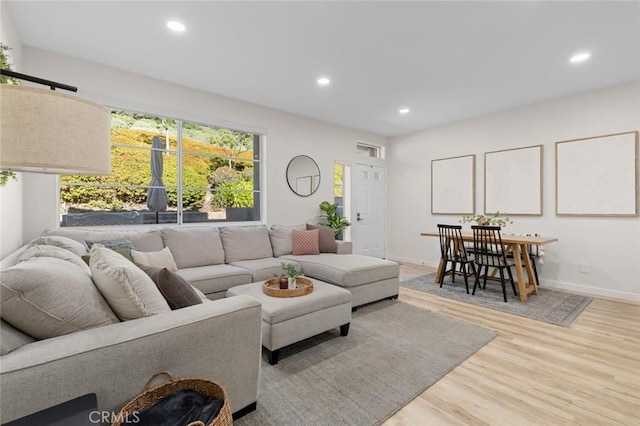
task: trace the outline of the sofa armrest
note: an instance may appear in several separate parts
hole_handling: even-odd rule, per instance
[[[143,391],[146,383],[153,374],[168,370],[175,378],[192,377],[214,380],[226,389],[231,408],[235,412],[257,401],[261,355],[261,304],[254,299],[244,295],[193,306],[167,313],[83,331],[27,344],[0,358],[0,410],[4,423],[89,393],[97,393],[98,410],[117,412],[130,400]]]
[[[352,254],[352,242],[350,241],[346,241],[336,240],[337,246],[337,254]]]

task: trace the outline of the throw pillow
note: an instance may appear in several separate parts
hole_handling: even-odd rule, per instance
[[[170,311],[170,308],[149,276],[133,263],[114,251],[107,248],[100,244],[93,244],[90,253],[90,266],[94,282],[113,310],[121,320],[130,320]]]
[[[321,253],[337,253],[337,244],[335,238],[335,234],[332,228],[327,226],[318,226],[306,223],[306,229],[308,230],[319,229],[319,249]]]
[[[148,266],[152,266],[160,268],[166,268],[171,271],[176,272],[178,269],[173,256],[169,248],[165,246],[162,250],[153,252],[143,252],[135,250],[131,250],[131,256],[134,263],[141,267],[143,265]]]
[[[29,245],[21,255],[18,260],[18,262],[23,262],[33,258],[42,257],[47,257],[56,258],[70,262],[80,267],[85,272],[90,275],[90,270],[87,264],[83,261],[81,257],[66,249],[57,246],[49,245]]]
[[[292,231],[293,241],[293,255],[316,255],[320,253],[319,248],[319,229],[303,231],[294,230]]]
[[[306,230],[305,225],[284,226],[280,225],[272,225],[269,234],[270,239],[273,250],[274,257],[278,257],[292,254],[293,250],[293,245],[292,230],[297,230],[302,231]]]
[[[31,244],[38,245],[50,245],[55,246],[66,249],[80,256],[88,254],[88,249],[85,244],[70,238],[61,236],[43,236],[34,240]]]
[[[92,282],[91,277],[80,268],[64,260],[48,257],[36,257],[0,272],[0,298],[2,318],[19,330],[38,339],[44,339],[118,322],[118,320]]]
[[[128,260],[132,261],[130,254],[131,250],[136,249],[136,245],[132,240],[128,239],[111,239],[109,240],[89,240],[85,241],[85,242],[90,250],[94,244],[100,244],[109,249],[113,250],[124,249],[128,256]]]
[[[133,263],[134,263],[130,253],[128,249],[124,248],[114,248],[116,249],[112,249],[112,250],[121,255],[129,261]],[[85,264],[89,267],[90,263],[90,256],[88,253],[87,255],[81,256],[81,258]]]
[[[140,265],[141,269],[151,278],[172,310],[174,310],[202,303],[202,300],[194,290],[190,283],[176,273],[171,271],[165,267],[159,267],[144,265]]]

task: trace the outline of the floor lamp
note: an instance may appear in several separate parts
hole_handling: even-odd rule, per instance
[[[77,92],[78,88],[2,69],[0,74],[15,78],[49,86],[51,90],[10,84],[0,84],[0,170],[54,174],[83,175],[111,175],[110,131],[110,112],[108,108],[76,96],[58,92],[56,88]]]

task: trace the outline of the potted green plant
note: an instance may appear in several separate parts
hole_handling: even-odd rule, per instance
[[[290,263],[281,262],[281,266],[285,274],[288,278],[289,283],[288,284],[288,289],[295,289],[297,285],[297,278],[303,275],[301,269],[299,272],[294,265]]]
[[[337,214],[338,204],[334,203],[330,203],[327,201],[323,201],[319,206],[320,210],[324,213],[320,215],[321,221],[318,223],[321,225],[328,226],[332,228],[336,236],[338,236],[342,230],[343,230],[352,224],[346,218]]]
[[[12,49],[3,43],[0,43],[0,69],[11,70],[11,64],[8,57],[7,53]],[[4,186],[8,183],[9,179],[17,180],[17,174],[11,171],[6,171],[2,170],[0,173],[0,187]],[[18,80],[13,78],[2,75],[0,78],[0,84],[18,84]]]

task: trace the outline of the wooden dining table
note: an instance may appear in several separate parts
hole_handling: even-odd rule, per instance
[[[516,284],[518,288],[519,296],[522,303],[526,303],[528,299],[529,294],[538,294],[538,286],[531,261],[528,251],[527,246],[539,246],[558,241],[556,237],[528,236],[501,234],[501,238],[506,250],[513,254],[516,273]],[[441,276],[445,270],[445,261],[441,257],[436,274],[436,282],[439,282]],[[462,239],[466,242],[473,242],[473,232],[462,232]],[[439,232],[426,232],[419,235],[426,237],[439,237]],[[525,270],[528,280],[529,281],[525,281]],[[522,266],[524,264],[524,271]]]

